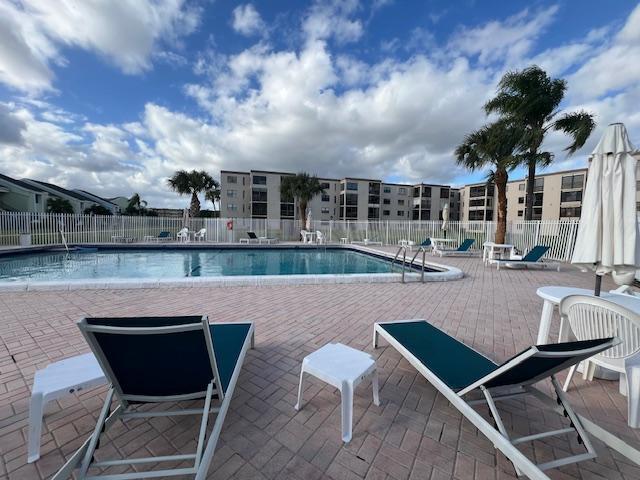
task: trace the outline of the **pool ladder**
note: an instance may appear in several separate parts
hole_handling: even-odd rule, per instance
[[[407,246],[403,245],[399,247],[399,248],[392,262],[391,267],[391,271],[393,271],[393,267],[397,260],[400,254],[402,253],[402,261],[401,282],[405,284],[405,274],[406,262]],[[423,246],[418,246],[418,249],[409,263],[409,267],[413,265],[416,258],[420,252],[422,252],[421,281],[424,284],[425,262],[426,248]]]

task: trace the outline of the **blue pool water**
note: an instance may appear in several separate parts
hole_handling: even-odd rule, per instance
[[[334,248],[301,249],[293,248],[213,249],[165,249],[105,249],[71,252],[47,252],[0,257],[0,281],[48,281],[112,279],[207,277],[250,275],[336,274],[375,274],[392,272],[389,260],[348,249]],[[400,270],[395,266],[393,272]]]

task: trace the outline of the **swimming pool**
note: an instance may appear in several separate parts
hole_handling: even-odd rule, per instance
[[[0,288],[24,286],[28,288],[41,286],[72,288],[118,288],[112,285],[140,286],[181,285],[209,282],[230,285],[250,284],[317,283],[350,283],[354,281],[378,282],[399,280],[401,269],[397,263],[393,266],[388,255],[356,247],[244,246],[219,246],[202,247],[193,245],[187,246],[149,246],[85,248],[70,252],[46,250],[0,255]],[[426,266],[425,272],[443,274],[443,269]]]

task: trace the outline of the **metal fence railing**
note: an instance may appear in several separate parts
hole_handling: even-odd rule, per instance
[[[174,238],[177,231],[186,226],[194,231],[206,228],[207,240],[215,242],[237,242],[252,230],[259,236],[274,237],[286,241],[299,241],[301,225],[299,221],[243,218],[191,218],[185,223],[183,218],[29,213],[24,212],[0,212],[0,245],[9,246],[24,244],[43,245],[62,244],[61,230],[69,244],[81,244],[111,242],[114,235],[140,241],[147,235],[157,236],[161,231],[169,231]],[[442,230],[442,221],[323,221],[315,220],[312,229],[322,231],[329,241],[338,242],[343,238],[347,242],[368,239],[381,242],[386,245],[396,245],[402,239],[420,242],[429,237],[448,237],[461,241],[466,238],[474,238],[476,248],[480,248],[484,241],[494,241],[496,222],[454,221],[449,223],[446,233]],[[526,251],[539,244],[550,246],[549,259],[568,261],[572,255],[579,223],[575,220],[531,221],[511,222],[507,223],[507,242],[515,245],[519,250]],[[233,229],[228,228],[229,221],[233,221]]]

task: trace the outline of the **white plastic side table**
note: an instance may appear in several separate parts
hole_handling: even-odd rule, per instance
[[[106,383],[106,378],[93,353],[88,353],[69,358],[50,364],[42,370],[38,370],[35,374],[30,404],[27,462],[31,463],[37,460],[40,456],[41,433],[44,407],[46,403],[76,392]]]
[[[378,378],[375,361],[371,355],[352,348],[339,343],[330,343],[317,350],[304,358],[302,363],[297,403],[294,408],[299,411],[302,407],[302,396],[305,373],[310,374],[339,389],[341,393],[342,419],[342,441],[349,442],[352,438],[353,404],[353,393],[358,384],[370,376],[372,377],[373,399],[375,405],[379,406]]]

